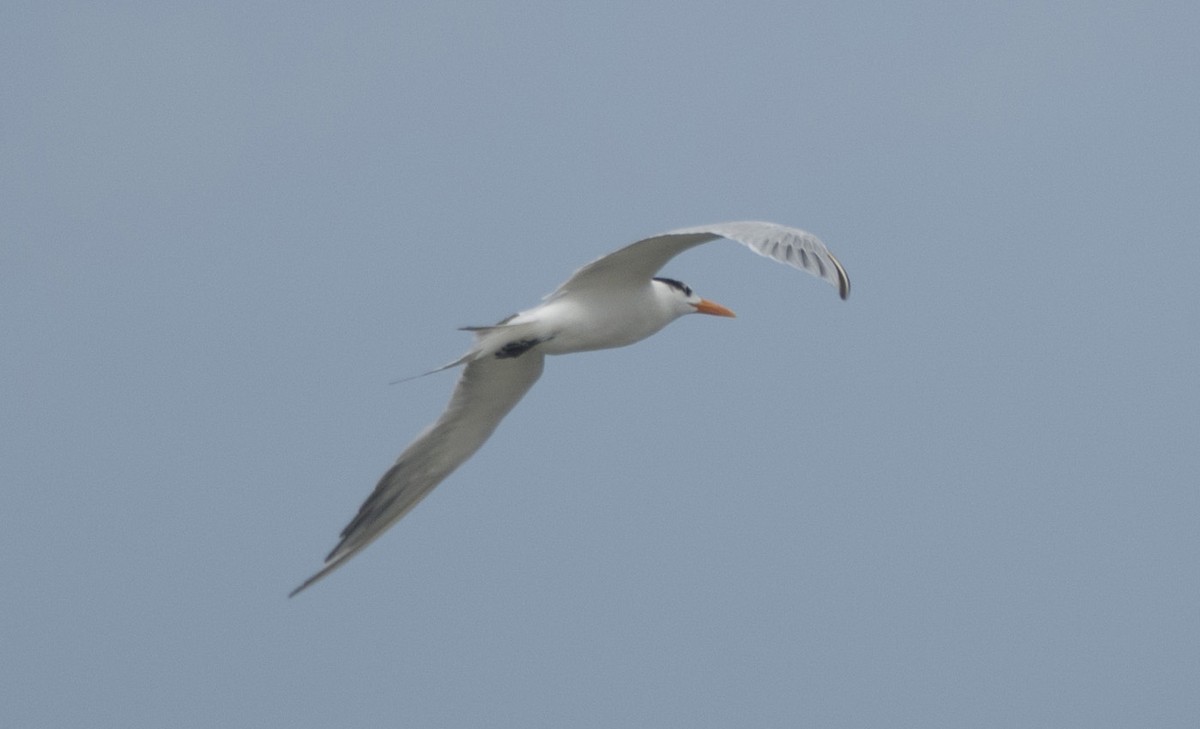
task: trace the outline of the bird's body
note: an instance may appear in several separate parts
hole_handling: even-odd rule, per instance
[[[697,296],[682,282],[653,276],[667,261],[684,250],[722,237],[734,240],[761,254],[818,276],[838,287],[842,299],[849,295],[849,281],[842,266],[816,237],[802,231],[771,223],[739,222],[676,230],[634,243],[585,265],[537,306],[513,315],[492,326],[468,328],[476,338],[467,354],[438,370],[465,366],[444,414],[407,447],[342,532],[340,542],[327,557],[323,568],[290,593],[295,595],[345,562],[407,513],[440,482],[465,461],[486,441],[498,424],[541,375],[545,356],[627,346],[652,335],[679,317],[691,313],[734,316],[728,309]]]
[[[677,316],[672,306],[673,301],[657,290],[668,285],[651,280],[645,286],[624,291],[619,295],[588,291],[567,297],[550,298],[534,308],[518,313],[491,331],[484,333],[481,343],[485,352],[496,346],[502,347],[517,338],[538,339],[543,354],[564,354],[625,346],[641,340],[659,331]]]

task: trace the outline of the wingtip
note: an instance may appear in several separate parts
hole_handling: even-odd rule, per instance
[[[289,599],[295,596],[320,580],[341,564],[343,560],[339,560],[335,562],[326,562],[325,566],[302,583],[288,594]]]
[[[837,273],[837,284],[839,295],[842,300],[848,299],[851,287],[849,278],[844,268],[835,256],[830,253],[829,260],[833,263]]]
[[[318,579],[319,579],[320,573],[315,575],[306,580],[301,584],[290,592],[289,592],[287,597],[290,599],[306,589]]]

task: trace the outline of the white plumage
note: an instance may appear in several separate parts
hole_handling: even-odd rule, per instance
[[[358,553],[410,510],[486,441],[499,423],[541,376],[546,354],[561,354],[630,345],[655,333],[680,316],[691,313],[734,316],[728,309],[696,296],[686,284],[654,276],[668,260],[691,247],[722,238],[744,244],[758,254],[808,272],[834,285],[843,299],[849,295],[849,281],[842,266],[818,238],[801,230],[766,222],[733,222],[675,230],[636,242],[585,265],[535,307],[512,316],[493,326],[472,328],[476,340],[464,356],[438,370],[465,365],[445,412],[404,450],[342,532],[340,542],[326,558],[323,568],[290,593],[299,593]]]

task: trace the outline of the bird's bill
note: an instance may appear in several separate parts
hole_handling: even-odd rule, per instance
[[[710,315],[729,317],[736,317],[735,313],[723,306],[714,302],[702,298],[700,302],[694,305],[697,312]]]

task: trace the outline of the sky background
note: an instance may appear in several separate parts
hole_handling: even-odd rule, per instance
[[[1193,2],[823,3],[8,3],[0,16],[0,553],[0,725],[15,727],[797,727],[1193,727],[1200,724],[1200,44],[1200,6]],[[475,457],[390,532],[328,579],[288,601],[404,445],[443,409],[454,374],[387,385],[459,356],[470,340],[455,327],[489,323],[536,302],[581,264],[631,241],[673,228],[736,219],[768,219],[818,233],[846,266],[855,287],[846,303],[826,284],[724,242],[690,251],[663,270],[739,313],[737,320],[689,317],[635,347],[548,360],[544,378]]]

